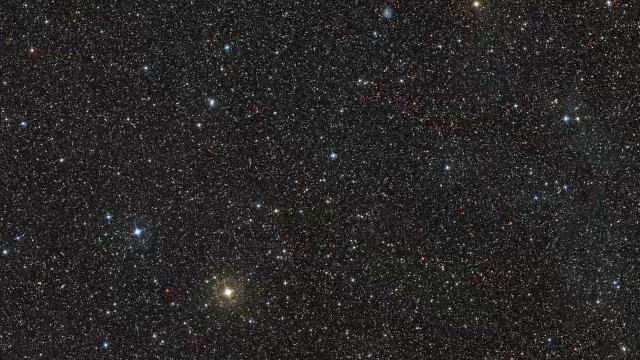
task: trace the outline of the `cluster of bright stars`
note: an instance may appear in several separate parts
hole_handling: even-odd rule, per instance
[[[564,115],[561,120],[562,120],[563,123],[567,124],[572,120],[570,116],[568,115]],[[577,122],[581,121],[580,120],[580,116],[579,118],[578,116],[573,119]]]
[[[383,18],[387,20],[391,20],[394,16],[394,11],[392,7],[387,5],[383,8],[382,13]],[[480,8],[481,6],[481,2],[477,0],[476,0],[472,2],[472,6],[475,8]],[[609,0],[607,2],[607,6],[611,6],[611,1]],[[226,47],[229,44],[225,45],[225,52],[229,52],[228,51]],[[377,34],[373,35],[376,36]]]
[[[133,235],[137,237],[141,237],[144,231],[141,227],[137,226],[135,226],[132,231]],[[108,222],[111,222],[113,219],[113,215],[110,213],[106,213],[104,216],[104,220]]]
[[[11,250],[8,248],[3,248],[2,253],[3,256],[9,256],[11,254]],[[23,235],[16,235],[14,239],[16,240],[14,241],[20,241],[22,239]]]

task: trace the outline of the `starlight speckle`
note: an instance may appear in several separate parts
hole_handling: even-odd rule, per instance
[[[147,7],[140,2],[83,0],[72,6],[63,1],[19,1],[17,6],[1,6],[0,26],[4,48],[0,77],[0,276],[2,283],[1,359],[263,359],[423,359],[635,359],[640,332],[637,307],[640,293],[640,169],[640,128],[638,124],[639,0],[515,1],[466,0],[462,1],[158,1]]]

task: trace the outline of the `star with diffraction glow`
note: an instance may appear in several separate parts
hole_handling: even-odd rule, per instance
[[[223,293],[227,298],[231,298],[234,292],[233,289],[226,287],[223,292]]]

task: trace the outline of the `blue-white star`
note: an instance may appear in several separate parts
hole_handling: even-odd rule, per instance
[[[106,350],[107,349],[110,347],[110,343],[108,341],[104,341],[102,344],[102,348]]]
[[[109,222],[110,221],[114,218],[113,217],[110,213],[107,213],[105,216],[105,220]]]
[[[3,256],[8,256],[10,252],[9,249],[4,248],[2,252]]]
[[[229,54],[231,51],[233,47],[231,44],[227,43],[228,44],[224,44],[223,49],[226,54]]]
[[[394,14],[394,13],[393,9],[389,6],[385,6],[385,7],[383,10],[383,17],[388,20],[392,18]]]
[[[206,101],[209,108],[209,109],[213,109],[216,108],[218,103],[216,99],[212,97],[208,97]]]
[[[142,234],[143,230],[137,227],[135,229],[134,227],[133,233],[136,237],[140,237]]]
[[[329,159],[332,160],[332,161],[337,159],[338,155],[337,153],[332,151],[329,155]]]

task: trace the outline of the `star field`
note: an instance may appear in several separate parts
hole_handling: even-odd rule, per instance
[[[279,1],[79,1],[73,3],[35,0],[0,4],[0,282],[0,359],[640,359],[640,4],[625,0],[567,1]]]

